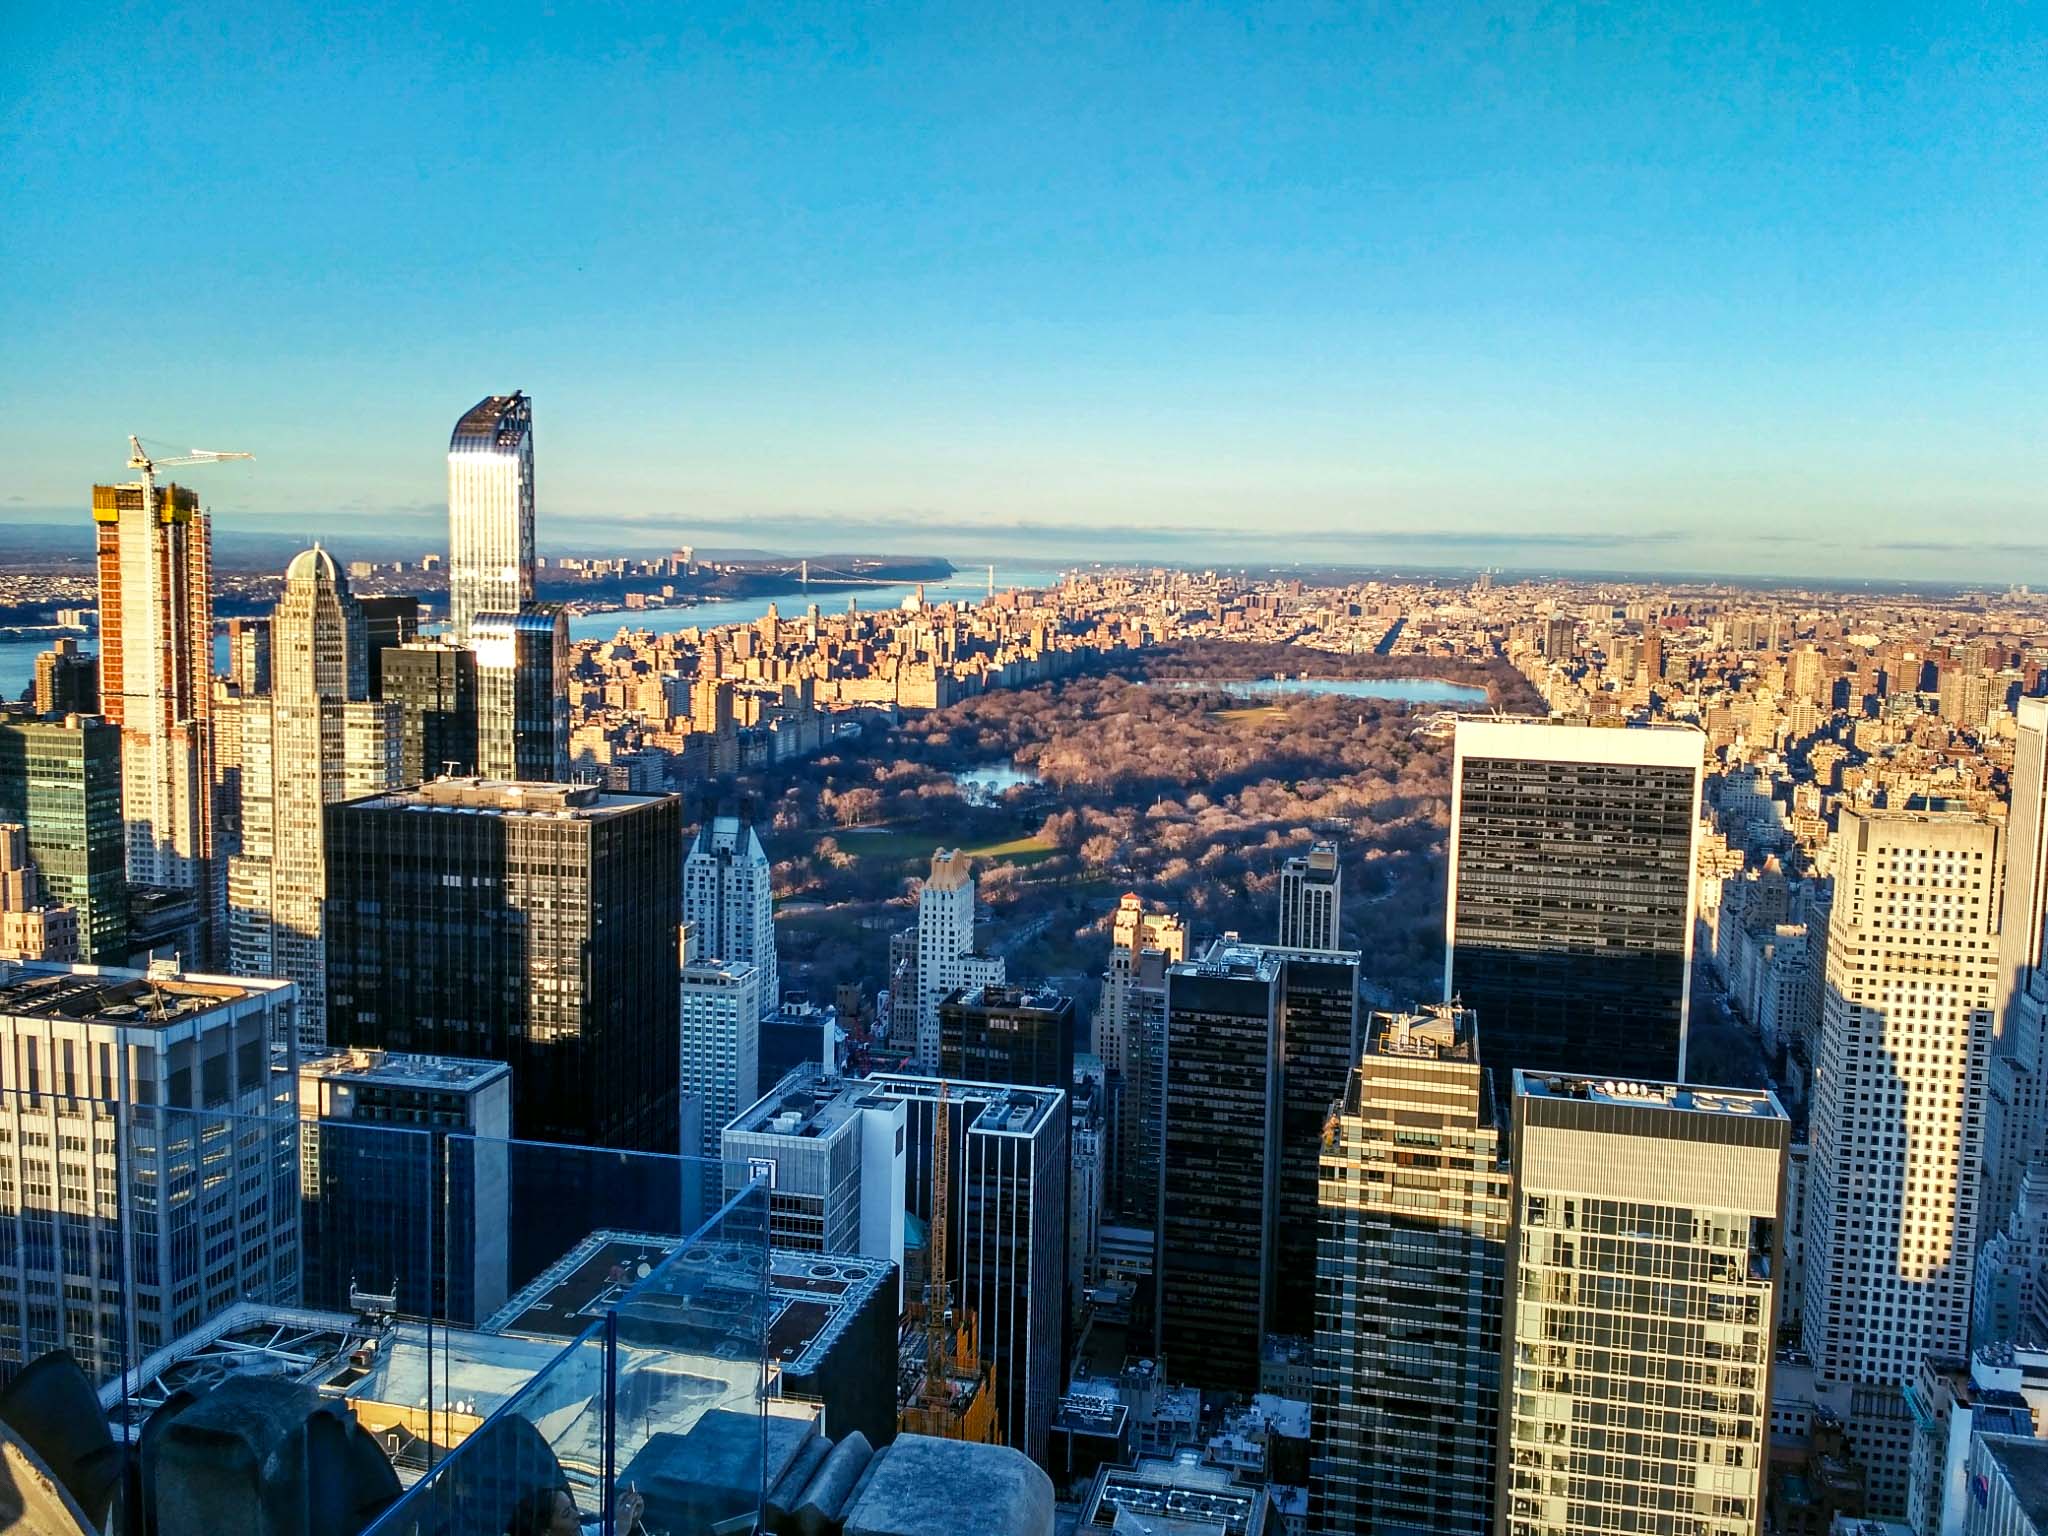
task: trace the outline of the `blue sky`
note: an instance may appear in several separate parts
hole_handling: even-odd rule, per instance
[[[87,484],[121,470],[123,434],[256,451],[256,464],[202,472],[224,528],[434,533],[443,513],[446,430],[476,396],[518,386],[535,395],[543,543],[596,538],[1098,556],[1329,558],[2048,580],[2048,11],[2039,5],[1457,5],[657,5],[10,7],[0,86],[0,516],[82,516]]]

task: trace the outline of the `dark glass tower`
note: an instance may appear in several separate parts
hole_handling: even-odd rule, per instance
[[[417,640],[419,633],[419,599],[409,594],[361,596],[357,600],[365,620],[369,697],[374,700],[382,700],[382,654],[387,649],[407,645]]]
[[[442,643],[423,643],[388,649],[380,655],[383,697],[399,706],[401,733],[401,783],[413,785],[444,773],[467,774],[476,772],[477,753],[476,658],[471,650]]]
[[[1499,1103],[1514,1069],[1667,1081],[1684,1079],[1695,883],[1694,860],[1705,737],[1686,728],[1631,729],[1467,718],[1457,724],[1444,995],[1477,1013]]]
[[[25,825],[29,852],[52,899],[72,905],[79,913],[81,957],[89,963],[122,965],[127,960],[129,937],[119,727],[95,716],[75,716],[45,722],[11,713],[0,714],[0,819]]]
[[[1258,945],[1219,943],[1205,957],[1168,968],[1166,1003],[1166,1088],[1156,1276],[1159,1347],[1171,1378],[1213,1389],[1256,1391],[1263,1337],[1271,1310],[1282,1107],[1282,958]]]
[[[679,1145],[677,928],[682,824],[676,797],[603,793],[593,787],[446,779],[408,790],[328,807],[328,1043],[501,1060],[513,1067],[513,1132],[520,1138],[674,1153]]]
[[[512,614],[480,613],[471,618],[469,636],[476,659],[478,742],[478,771],[487,776],[524,782],[565,781],[569,778],[567,682],[569,652],[566,613],[558,604],[528,604]]]
[[[1358,1063],[1361,1046],[1357,1004],[1359,965],[1356,951],[1269,950],[1283,965],[1281,1046],[1283,1065],[1282,1108],[1273,1324],[1277,1332],[1303,1332],[1314,1308],[1318,1210],[1319,1155],[1326,1121]]]
[[[1073,999],[1046,987],[1035,991],[1015,986],[991,985],[956,990],[940,1001],[940,1075],[1027,1086],[1064,1087],[1072,1082],[1075,1051]]]

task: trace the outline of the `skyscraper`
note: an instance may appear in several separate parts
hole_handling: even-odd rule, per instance
[[[16,1300],[0,1312],[0,1363],[9,1373],[52,1349],[68,1348],[95,1380],[106,1379],[241,1300],[295,1305],[300,1283],[298,1175],[290,1079],[273,1072],[269,1042],[288,1033],[292,1001],[289,983],[191,974],[162,962],[145,971],[0,962],[0,1058],[21,1065],[8,1097],[9,1137],[0,1147],[0,1183],[17,1192],[13,1239],[0,1250],[0,1288]]]
[[[93,964],[118,964],[127,960],[129,947],[119,728],[100,718],[84,715],[42,722],[0,712],[0,818],[25,826],[28,851],[50,896],[78,910],[81,958]]]
[[[123,812],[128,880],[136,884],[198,893],[202,911],[211,911],[214,806],[211,792],[210,675],[212,608],[209,522],[195,493],[178,485],[147,482],[94,486],[100,626],[100,697],[103,716],[121,728]]]
[[[1694,920],[1695,857],[1705,737],[1690,728],[1623,729],[1464,717],[1456,724],[1444,997],[1479,1012],[1498,1096],[1513,1068],[1683,1080]]]
[[[346,1050],[303,1061],[298,1073],[304,1305],[330,1311],[350,1311],[352,1288],[374,1295],[394,1295],[399,1311],[474,1327],[505,1304],[509,1281],[511,1073],[498,1061]]]
[[[569,777],[567,682],[569,661],[566,613],[558,604],[530,604],[513,613],[478,612],[470,616],[469,639],[475,656],[478,771],[482,776],[520,782],[566,782]]]
[[[1590,1536],[1617,1531],[1689,1531],[1701,1536],[1752,1536],[1761,1529],[1780,1252],[1779,1218],[1790,1123],[1770,1093],[1523,1073],[1515,1073],[1511,1157],[1514,1173],[1504,1306],[1498,1481],[1501,1530],[1517,1536]]]
[[[410,594],[382,594],[358,598],[365,621],[368,695],[372,699],[382,699],[382,654],[385,650],[414,643],[419,637],[419,600]]]
[[[1112,1205],[1149,1228],[1157,1219],[1160,1142],[1165,1100],[1165,969],[1186,959],[1187,928],[1177,913],[1147,912],[1136,893],[1126,893],[1113,917],[1113,942],[1094,1021],[1095,1052],[1123,1084],[1117,1099]]]
[[[918,1010],[916,1060],[921,1069],[936,1073],[941,1058],[939,1002],[956,988],[1005,982],[1006,972],[1002,959],[974,954],[976,888],[967,854],[942,848],[933,853],[930,873],[920,888],[918,901],[917,960]]]
[[[450,637],[456,644],[468,644],[473,618],[482,613],[513,614],[534,599],[535,543],[535,500],[531,400],[521,392],[485,398],[459,418],[449,444],[450,595]]]
[[[1357,1000],[1360,961],[1356,951],[1277,949],[1268,951],[1282,965],[1280,1038],[1281,1108],[1273,1307],[1275,1318],[1311,1317],[1315,1303],[1319,1193],[1319,1148],[1332,1104],[1343,1098],[1362,1049]]]
[[[98,664],[95,656],[81,651],[75,639],[64,637],[56,640],[50,650],[38,654],[35,660],[33,695],[34,713],[43,717],[98,713]]]
[[[1900,1393],[1927,1355],[1966,1353],[1980,1214],[1986,1080],[1999,983],[1998,888],[2002,829],[1965,813],[1843,810],[1834,842],[1836,875],[1811,1119],[1810,1179],[1805,1214],[1803,1336],[1821,1381],[1851,1387],[1849,1439],[1868,1470],[1873,1514],[1904,1509],[1911,1425]]]
[[[957,989],[940,1001],[940,1076],[1027,1086],[1068,1087],[1074,1078],[1074,1000],[1052,989],[991,985]]]
[[[1502,1288],[1509,1205],[1509,1168],[1471,1012],[1439,1006],[1419,1015],[1374,1014],[1368,1044],[1321,1139],[1321,1218],[1316,1266],[1314,1448],[1310,1487],[1314,1528],[1331,1536],[1386,1532],[1493,1533],[1499,1407]]]
[[[451,779],[328,807],[328,1024],[332,1044],[502,1059],[514,1068],[514,1134],[523,1138],[673,1153],[677,1146],[678,930],[681,812],[675,797],[605,793],[586,786],[505,783]]]
[[[772,868],[766,850],[753,824],[738,816],[717,815],[702,823],[689,851],[683,870],[683,921],[690,926],[696,956],[751,965],[758,974],[762,1012],[773,1012],[780,1004],[780,985],[773,920]]]
[[[1256,1391],[1262,1343],[1272,1312],[1282,1113],[1282,960],[1261,946],[1219,943],[1200,959],[1169,967],[1166,996],[1167,1073],[1155,1288],[1160,1350],[1172,1378],[1215,1389]]]
[[[398,738],[388,706],[368,701],[364,620],[331,554],[317,547],[296,555],[287,568],[283,596],[273,615],[272,691],[268,698],[241,699],[240,851],[229,859],[229,947],[237,974],[290,978],[298,986],[300,1046],[315,1051],[326,1041],[324,914],[326,883],[324,809],[331,803],[388,789],[398,778]]]
[[[955,1301],[976,1319],[982,1359],[994,1363],[1000,1441],[1042,1462],[1062,1386],[1067,1238],[1068,1119],[1065,1090],[950,1081],[914,1075],[878,1074],[869,1080],[889,1099],[903,1101],[907,1112],[907,1203],[923,1222],[932,1220],[933,1137],[949,1136],[951,1206],[948,1251]]]
[[[1307,950],[1334,950],[1340,947],[1342,875],[1337,846],[1331,842],[1317,842],[1306,854],[1290,856],[1282,866],[1280,890],[1279,947]]]
[[[476,653],[470,649],[437,641],[420,641],[387,650],[382,659],[384,699],[397,707],[400,736],[400,783],[414,786],[436,776],[474,774],[477,768],[478,732]]]
[[[2012,1211],[2027,1164],[2048,1150],[2048,946],[2048,698],[2019,700],[2000,916],[1998,995],[1994,1051],[1988,1083],[1985,1222],[1987,1229],[1998,1227]]]
[[[680,1079],[683,1155],[719,1158],[724,1127],[758,1097],[759,1034],[763,1008],[758,968],[746,962],[700,960],[682,967],[680,987]]]

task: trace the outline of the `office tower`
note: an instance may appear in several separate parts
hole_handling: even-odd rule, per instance
[[[199,893],[210,911],[213,818],[210,751],[212,609],[209,523],[195,493],[178,485],[147,482],[94,487],[100,626],[100,712],[121,729],[123,811],[128,879],[133,884]]]
[[[1166,1091],[1155,1291],[1159,1346],[1172,1378],[1219,1390],[1256,1391],[1262,1341],[1272,1310],[1282,1099],[1282,959],[1261,946],[1218,942],[1204,957],[1168,968],[1166,997]]]
[[[299,1205],[290,1083],[274,1071],[268,1042],[286,1030],[292,1004],[290,984],[187,974],[166,963],[141,971],[0,962],[0,1056],[10,1063],[9,1139],[0,1145],[0,1173],[19,1208],[6,1219],[15,1239],[0,1250],[0,1286],[11,1300],[0,1311],[0,1368],[10,1373],[51,1349],[68,1348],[95,1380],[103,1380],[242,1300],[294,1304],[299,1288]]]
[[[1026,1086],[1065,1087],[1071,1084],[1074,1071],[1074,1007],[1072,999],[1047,987],[1032,989],[1005,984],[956,989],[942,1000],[939,1007],[941,1044],[939,1075]]]
[[[32,700],[35,714],[43,717],[98,713],[98,661],[95,655],[81,651],[75,639],[64,637],[57,640],[50,649],[36,656]]]
[[[368,697],[377,701],[383,699],[382,666],[384,650],[413,644],[419,637],[419,599],[410,594],[362,596],[358,599],[364,618],[366,645]]]
[[[92,964],[114,964],[126,959],[130,950],[121,783],[120,729],[103,719],[83,715],[42,722],[0,713],[0,818],[25,826],[28,853],[50,898],[77,909],[81,958]]]
[[[975,1320],[982,1359],[994,1366],[999,1440],[1042,1462],[1062,1386],[1067,1246],[1068,1117],[1065,1090],[962,1082],[916,1075],[878,1074],[868,1080],[907,1108],[907,1201],[909,1212],[930,1223],[935,1129],[942,1125],[948,1138],[950,1207],[947,1252],[955,1303]]]
[[[1683,1080],[1694,920],[1694,866],[1705,737],[1690,728],[1623,729],[1465,717],[1456,724],[1444,998],[1476,1010],[1485,1030],[1497,1097],[1513,1068]]]
[[[265,617],[241,617],[227,620],[228,680],[238,686],[245,697],[267,695],[271,686],[272,641],[269,618]]]
[[[25,826],[0,820],[0,960],[43,960],[75,964],[79,959],[79,925],[77,909],[48,898],[29,852]]]
[[[1116,1110],[1116,1162],[1110,1199],[1115,1209],[1149,1226],[1157,1217],[1160,1138],[1165,1096],[1165,971],[1186,958],[1187,930],[1178,914],[1147,912],[1136,893],[1126,893],[1114,915],[1112,947],[1094,1021],[1095,1052],[1123,1083]]]
[[[1752,1536],[1761,1529],[1780,1248],[1778,1226],[1790,1122],[1771,1094],[1516,1072],[1512,1110],[1513,1187],[1504,1296],[1499,1501],[1501,1531],[1519,1536],[1570,1536],[1622,1530],[1695,1532],[1699,1536]]]
[[[566,613],[558,604],[529,605],[513,613],[478,612],[470,616],[468,634],[476,660],[477,763],[482,776],[520,782],[565,782],[569,779],[567,683],[569,661]]]
[[[1307,950],[1337,950],[1340,946],[1342,875],[1337,846],[1331,842],[1317,842],[1307,854],[1290,856],[1282,866],[1280,892],[1279,947]]]
[[[476,654],[468,648],[425,640],[389,650],[382,658],[384,701],[397,707],[401,738],[399,782],[411,786],[442,775],[461,776],[476,773],[478,742]]]
[[[1086,1287],[1094,1285],[1108,1178],[1109,1108],[1106,1076],[1098,1058],[1086,1054],[1077,1060],[1069,1091],[1070,1126],[1068,1250],[1070,1302],[1079,1313]]]
[[[535,507],[531,401],[522,392],[486,398],[463,415],[454,428],[449,445],[449,530],[450,639],[458,645],[469,643],[473,619],[480,614],[513,614],[534,600],[535,544]]]
[[[1905,1498],[1910,1424],[1900,1395],[1903,1384],[1928,1354],[1963,1355],[1967,1346],[1980,1211],[1987,1066],[1999,989],[1998,890],[2002,829],[1968,814],[1843,809],[1835,839],[1835,882],[1813,1103],[1802,1324],[1805,1346],[1823,1383],[1848,1385],[1853,1394],[1847,1434],[1869,1474],[1872,1514],[1899,1510]]]
[[[2020,1180],[2030,1162],[2048,1150],[2048,1003],[2048,848],[2048,698],[2024,698],[2019,700],[2000,916],[1996,1038],[1990,1070],[1986,1128],[1986,1229],[1997,1229],[2013,1211]]]
[[[753,825],[739,816],[717,815],[701,825],[688,853],[683,872],[683,919],[690,926],[695,952],[702,957],[752,965],[759,975],[763,1010],[772,1011],[780,1002],[779,972],[775,947],[771,862]]]
[[[1319,1204],[1319,1148],[1332,1105],[1343,1097],[1361,1050],[1358,1004],[1359,959],[1357,951],[1275,949],[1269,952],[1282,964],[1280,1039],[1282,1078],[1274,1289],[1271,1301],[1276,1319],[1312,1317],[1315,1301]]]
[[[900,1277],[904,1260],[906,1196],[906,1103],[874,1083],[824,1074],[810,1067],[789,1074],[731,1120],[722,1134],[727,1196],[735,1195],[762,1171],[770,1180],[769,1242],[773,1247],[815,1253],[856,1254],[893,1263]]]
[[[681,1151],[687,1156],[719,1157],[723,1129],[742,1109],[756,1101],[759,1092],[757,1074],[762,1001],[760,972],[751,963],[704,960],[682,966],[680,986],[680,1076],[682,1130]]]
[[[1309,1500],[1316,1531],[1328,1533],[1435,1532],[1490,1536],[1494,1529],[1503,1274],[1510,1194],[1508,1164],[1472,1013],[1439,1005],[1419,1014],[1374,1014],[1367,1045],[1319,1145],[1322,1183],[1316,1275],[1314,1437]]]
[[[501,783],[450,779],[328,808],[328,1026],[332,1044],[432,1054],[464,1054],[504,1060],[513,1068],[514,1130],[519,1138],[668,1152],[677,1140],[677,915],[681,858],[680,806],[674,797],[605,793],[588,786]]]
[[[368,701],[363,617],[330,553],[317,547],[293,557],[272,622],[272,692],[240,703],[240,851],[229,859],[229,945],[237,974],[286,977],[298,986],[300,1048],[316,1053],[326,1040],[324,913],[326,886],[324,810],[328,804],[392,788],[398,773],[397,732],[386,706]]]
[[[939,1002],[957,988],[1002,983],[1007,979],[1003,959],[974,954],[976,891],[968,856],[957,850],[939,849],[933,854],[930,874],[920,888],[918,903],[917,964],[918,1003],[916,1061],[923,1070],[936,1072],[940,1059]]]
[[[301,1062],[297,1080],[305,1306],[337,1312],[352,1311],[352,1292],[393,1299],[398,1312],[474,1327],[502,1307],[507,1299],[510,1202],[511,1071],[496,1061],[347,1050]]]
[[[1543,633],[1542,653],[1547,659],[1558,660],[1569,657],[1574,654],[1576,647],[1576,623],[1572,618],[1557,615],[1547,620]]]

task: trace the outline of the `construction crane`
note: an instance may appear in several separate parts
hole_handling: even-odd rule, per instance
[[[156,469],[252,459],[254,455],[248,452],[194,449],[185,454],[153,459],[144,449],[138,437],[130,433],[128,439],[130,447],[129,468],[139,471],[145,494],[145,506],[154,506],[155,475]]]
[[[949,1221],[949,1182],[950,1140],[948,1132],[948,1085],[940,1082],[934,1113],[932,1206],[927,1277],[925,1387],[926,1405],[936,1413],[946,1408],[950,1387],[948,1370],[953,1351],[948,1336],[950,1320],[948,1301],[947,1240]]]

